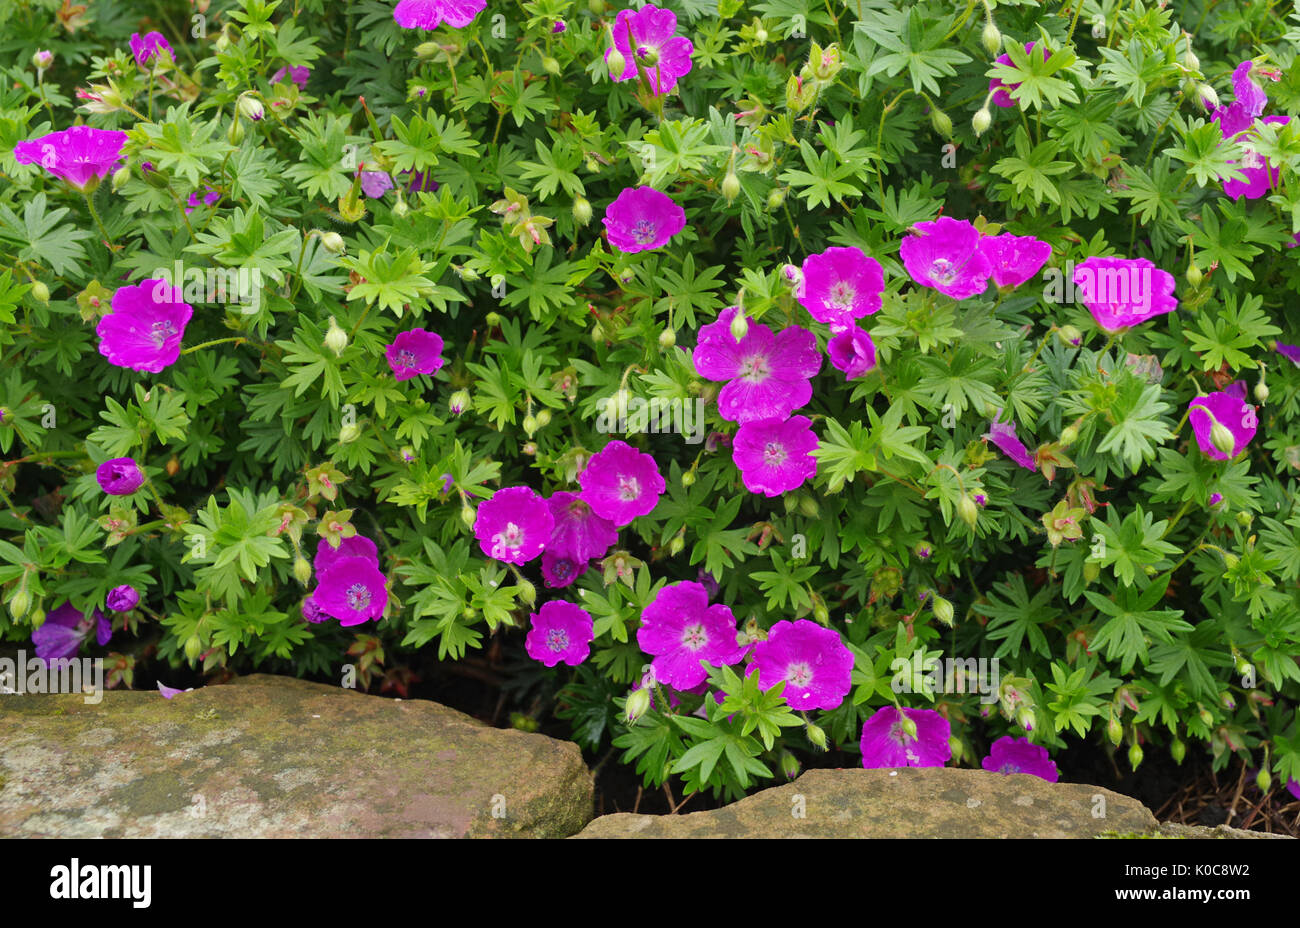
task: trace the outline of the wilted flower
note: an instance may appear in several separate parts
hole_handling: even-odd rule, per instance
[[[140,599],[140,594],[130,585],[120,585],[110,590],[106,597],[105,607],[111,611],[120,612],[127,612],[135,608]]]
[[[818,448],[818,439],[809,426],[811,421],[807,416],[798,415],[785,420],[773,418],[747,421],[738,429],[733,446],[733,460],[741,471],[744,484],[749,491],[773,497],[798,487],[815,474],[817,461],[810,453]]]
[[[479,506],[473,528],[483,553],[495,559],[514,564],[523,564],[539,556],[549,541],[554,522],[546,501],[526,485],[499,489],[493,497]]]
[[[741,659],[746,649],[737,642],[735,619],[731,609],[724,605],[708,606],[708,594],[701,584],[689,580],[665,586],[642,612],[642,623],[637,632],[637,641],[641,649],[654,657],[651,665],[655,678],[679,690],[689,689],[705,681],[707,674],[701,662],[717,666],[734,664]]]
[[[1001,423],[995,420],[991,424],[988,432],[983,434],[982,438],[993,443],[1005,454],[1022,467],[1035,472],[1037,467],[1026,447],[1016,436],[1016,422]],[[996,415],[1001,416],[1000,408]]]
[[[573,666],[580,664],[589,656],[594,626],[593,618],[587,611],[574,604],[562,601],[549,601],[543,605],[539,612],[530,615],[532,626],[525,639],[525,648],[529,656],[550,668],[561,662]]]
[[[637,78],[639,69],[646,74],[652,92],[656,95],[668,93],[675,87],[677,80],[691,70],[693,45],[689,39],[674,35],[677,25],[676,15],[671,11],[648,4],[637,10],[623,10],[618,13],[612,31],[613,45],[605,51],[605,61],[611,65],[611,79],[617,82]],[[624,63],[618,73],[613,73],[617,61],[611,62],[612,54],[616,48]]]
[[[1075,266],[1073,281],[1079,289],[1081,298],[1101,329],[1109,334],[1118,333],[1154,317],[1176,310],[1178,305],[1174,296],[1175,280],[1171,274],[1156,267],[1147,258],[1127,259],[1112,257],[1091,257]]]
[[[1034,277],[1051,256],[1051,245],[1034,237],[1002,234],[995,236],[985,236],[980,239],[978,247],[989,263],[994,284],[999,287],[1016,287]]]
[[[1026,738],[1014,738],[1010,736],[1003,736],[992,744],[989,755],[981,761],[983,769],[1007,775],[1016,774],[1026,774],[1039,777],[1050,782],[1058,782],[1059,773],[1046,748],[1032,743]]]
[[[134,33],[130,38],[130,46],[136,62],[140,68],[147,68],[152,60],[155,64],[162,53],[174,60],[174,54],[173,50],[163,35],[156,31],[152,31],[142,36],[138,33]]]
[[[301,607],[301,613],[304,619],[309,622],[314,624],[318,624],[325,621],[331,617],[315,602],[314,593],[308,595],[304,600]]]
[[[577,479],[582,489],[580,496],[597,515],[620,527],[653,510],[667,486],[653,457],[634,448],[621,440],[612,440],[593,457]]]
[[[433,30],[444,23],[455,28],[463,28],[469,25],[486,6],[486,0],[400,0],[394,10],[394,17],[399,26],[409,29]]]
[[[559,557],[566,557],[575,562],[585,563],[592,558],[602,558],[610,547],[617,542],[618,530],[611,521],[596,514],[590,505],[577,494],[565,491],[558,491],[547,501],[554,523],[546,553]]]
[[[685,228],[685,212],[671,197],[651,187],[642,186],[634,188],[624,188],[607,209],[603,222],[611,246],[624,253],[632,253],[659,248]],[[643,9],[654,9],[648,6]]]
[[[96,471],[96,478],[102,490],[108,495],[119,496],[129,495],[137,491],[144,483],[144,474],[135,460],[129,457],[109,459],[99,465]]]
[[[93,634],[98,645],[103,646],[110,640],[112,632],[111,623],[99,608],[95,608],[92,614],[87,615],[74,608],[68,601],[50,612],[41,626],[32,632],[32,639],[37,656],[46,661],[69,659],[75,656],[84,642]]]
[[[1240,454],[1255,435],[1258,423],[1255,407],[1234,394],[1226,392],[1216,392],[1193,399],[1189,405],[1189,417],[1198,445],[1206,455],[1216,460],[1230,460]],[[1216,426],[1223,430],[1216,433]]]
[[[160,372],[178,359],[185,328],[193,313],[191,306],[181,300],[181,287],[171,287],[165,279],[147,279],[136,285],[123,286],[114,293],[110,313],[100,319],[96,331],[100,339],[99,353],[116,366],[154,373]]]
[[[830,326],[833,332],[843,331],[853,325],[854,320],[877,312],[881,307],[881,297],[884,287],[883,273],[879,263],[857,247],[831,247],[822,252],[808,256],[801,267],[801,280],[795,292],[798,302],[808,310],[814,319]]]
[[[843,642],[838,632],[803,618],[794,622],[783,620],[773,624],[765,640],[759,640],[754,646],[752,667],[758,675],[760,687],[766,690],[785,680],[783,694],[791,708],[797,711],[838,708],[851,688],[851,674],[854,664],[854,655]]]
[[[827,343],[827,351],[833,366],[844,373],[846,381],[854,379],[876,368],[876,352],[874,344],[869,334],[860,328],[853,327],[832,337]]]
[[[355,557],[341,557],[330,561],[327,569],[319,571],[320,581],[312,597],[319,608],[339,621],[342,626],[354,626],[382,616],[388,600],[385,578],[374,561],[370,557],[359,556]]]
[[[909,275],[917,283],[934,288],[954,299],[960,300],[980,294],[985,290],[993,267],[980,249],[981,234],[970,222],[941,217],[933,221],[916,223],[912,228],[914,234],[905,237],[900,244],[900,256]]]
[[[951,728],[947,719],[934,710],[906,708],[901,714],[895,706],[886,706],[877,710],[864,724],[860,742],[863,768],[870,769],[905,767],[942,767],[951,758]],[[910,735],[907,728],[912,726],[916,729]]]
[[[127,133],[119,130],[103,130],[82,125],[48,134],[37,139],[18,142],[13,149],[14,159],[21,164],[38,164],[82,192],[89,190],[93,181],[97,182],[117,170],[124,161],[121,151],[127,139]]]
[[[403,381],[411,379],[418,375],[431,375],[442,367],[444,361],[441,355],[444,345],[442,338],[435,333],[424,329],[413,329],[398,334],[393,343],[386,348],[386,357],[397,381]]]
[[[731,333],[731,324],[740,311],[733,306],[724,310],[715,322],[701,328],[693,357],[696,370],[702,376],[714,381],[729,381],[718,394],[718,412],[724,419],[741,423],[768,418],[782,419],[808,402],[813,394],[810,379],[821,368],[821,357],[812,333],[800,327],[790,326],[775,334],[765,325],[750,323],[743,338],[737,341]]]

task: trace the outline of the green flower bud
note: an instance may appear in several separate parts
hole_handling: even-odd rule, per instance
[[[31,603],[31,597],[29,593],[26,589],[20,589],[13,597],[10,601],[10,612],[14,619],[21,619],[27,612]]]
[[[626,59],[615,45],[611,50],[606,62],[608,72],[611,76],[620,75],[623,73],[626,67]]]
[[[336,357],[340,356],[349,344],[349,338],[347,332],[337,324],[336,318],[332,314],[329,318],[329,324],[324,340],[325,347],[334,352]]]
[[[631,692],[626,700],[624,708],[624,717],[629,725],[635,724],[645,713],[650,708],[651,694],[648,687],[642,687]]]
[[[1199,71],[1200,67],[1200,60],[1189,47],[1184,55],[1183,62],[1184,67],[1193,71]]]
[[[1141,746],[1135,741],[1131,746],[1128,752],[1128,759],[1131,767],[1135,772],[1142,762],[1144,755]]]
[[[306,559],[300,556],[296,558],[293,567],[293,573],[298,582],[304,586],[308,584],[312,576],[312,566]]]
[[[31,286],[31,294],[38,302],[48,305],[50,298],[50,291],[47,285],[43,281],[35,280]]]
[[[604,13],[607,8],[607,5],[604,0],[588,0],[588,8],[594,15],[598,16]]]
[[[188,659],[192,661],[197,659],[202,651],[202,642],[198,635],[194,634],[189,637],[185,642],[183,646],[184,653]]]
[[[954,623],[954,609],[952,603],[946,599],[936,595],[933,600],[932,606],[932,610],[936,618],[947,627],[952,627]]]
[[[244,94],[240,96],[237,104],[239,113],[246,118],[255,121],[261,120],[265,114],[265,110],[263,105],[260,100],[255,97],[248,94]]]
[[[1253,393],[1254,397],[1258,403],[1262,405],[1266,403],[1269,397],[1270,393],[1269,389],[1261,375],[1261,378],[1254,388]]]
[[[1230,430],[1221,423],[1215,422],[1211,430],[1211,443],[1221,452],[1230,456],[1234,453],[1235,440]]]
[[[581,195],[577,195],[574,199],[572,210],[572,215],[576,223],[580,226],[585,226],[591,221],[593,213],[591,204],[587,198]]]
[[[658,338],[658,342],[661,348],[666,350],[673,347],[676,342],[676,336],[674,330],[667,326],[660,334]]]
[[[808,495],[800,495],[798,503],[799,511],[805,516],[809,518],[817,518],[819,514],[819,506],[815,498]]]
[[[1058,338],[1065,344],[1071,347],[1077,347],[1081,344],[1083,337],[1082,332],[1076,327],[1072,325],[1066,325],[1057,330]]]
[[[349,423],[342,426],[339,433],[338,440],[340,444],[347,444],[356,440],[361,435],[361,428],[355,423]]]
[[[245,131],[240,120],[238,118],[231,120],[231,124],[227,132],[227,139],[230,144],[237,146],[241,143],[245,136]]]
[[[987,107],[983,107],[972,117],[972,128],[977,136],[981,135],[990,128],[992,120],[991,114]]]
[[[748,333],[749,329],[749,322],[743,310],[736,313],[730,325],[730,333],[737,342],[743,340]]]
[[[910,739],[915,740],[918,736],[917,722],[904,711],[902,715],[900,726],[901,731]]]
[[[548,73],[554,75],[559,75],[562,71],[559,63],[556,58],[549,56],[543,56],[541,60],[543,69]]]
[[[470,404],[470,396],[467,390],[461,389],[452,394],[449,400],[449,409],[453,415],[459,416]]]
[[[1017,710],[1017,723],[1027,732],[1033,732],[1036,722],[1036,718],[1032,709],[1025,706]]]
[[[779,765],[781,771],[789,781],[798,776],[801,770],[801,766],[794,754],[787,750],[782,750]]]
[[[815,724],[810,722],[806,727],[806,734],[811,744],[817,749],[823,751],[827,750],[827,738],[824,730]]]
[[[531,414],[527,414],[522,421],[522,426],[528,436],[531,437],[537,429],[538,425],[536,417]]]
[[[673,537],[669,543],[668,550],[670,556],[675,556],[684,550],[685,543],[683,535],[679,534]]]
[[[1067,426],[1062,432],[1060,438],[1060,444],[1063,446],[1068,446],[1074,443],[1078,438],[1078,430],[1073,426]]]
[[[1224,565],[1229,569],[1235,568],[1239,563],[1239,557],[1231,552],[1224,553]]]
[[[1092,21],[1091,26],[1091,34],[1095,41],[1103,41],[1106,37],[1107,29],[1105,20],[1101,18],[1097,18]]]
[[[1208,110],[1219,106],[1220,102],[1218,95],[1214,88],[1208,84],[1202,83],[1197,83],[1195,89],[1200,99]]]
[[[1272,776],[1266,767],[1261,767],[1257,775],[1256,780],[1258,786],[1262,793],[1266,793],[1270,790],[1272,783]]]
[[[409,214],[409,207],[405,200],[399,193],[398,197],[391,210],[393,215],[398,218],[402,218]]]
[[[440,46],[437,42],[429,41],[418,44],[414,50],[416,57],[420,59],[427,59],[432,57],[440,52]]]
[[[1109,740],[1113,746],[1118,747],[1122,741],[1123,735],[1123,727],[1121,722],[1116,717],[1111,716],[1107,724],[1106,734]]]
[[[991,18],[987,19],[981,35],[981,41],[985,49],[990,56],[997,56],[1001,50],[1002,46],[1002,39],[1001,34],[997,27]]]
[[[503,320],[501,315],[494,311],[486,314],[484,318],[485,325],[494,328],[501,326]]]
[[[39,629],[44,623],[46,618],[46,614],[39,604],[30,612],[29,621],[33,629]]]
[[[520,600],[530,606],[534,604],[536,600],[536,589],[534,584],[527,580],[521,578],[517,585]]]
[[[760,24],[756,29],[754,35],[754,39],[757,44],[765,44],[769,38],[769,34],[765,28]]]
[[[1195,263],[1190,263],[1184,277],[1192,287],[1199,287],[1203,280],[1203,274]]]
[[[1097,562],[1089,560],[1084,563],[1082,570],[1083,577],[1086,583],[1092,583],[1098,579],[1100,572],[1100,568]]]
[[[930,116],[932,127],[937,134],[945,138],[952,138],[953,126],[951,118],[941,110],[935,108],[931,110]]]
[[[111,190],[115,193],[130,179],[131,175],[130,169],[124,166],[113,173],[111,181]]]
[[[974,528],[978,520],[978,506],[968,494],[963,493],[957,506],[957,511],[960,518],[969,526]]]
[[[1248,528],[1253,524],[1253,516],[1250,512],[1243,510],[1236,512],[1236,520],[1241,527]]]
[[[540,409],[535,416],[537,428],[543,428],[549,424],[552,420],[552,415],[548,409]]]
[[[723,196],[729,204],[733,202],[739,194],[741,188],[739,180],[733,169],[729,169],[723,180],[720,188]]]
[[[345,243],[342,237],[339,233],[333,231],[329,231],[320,235],[321,246],[327,251],[335,255],[343,253],[345,249]]]
[[[1181,765],[1185,757],[1186,751],[1186,744],[1176,737],[1170,745],[1170,753],[1176,764]]]
[[[462,505],[461,514],[461,518],[463,523],[468,527],[472,529],[476,521],[476,513],[473,507],[466,503]]]
[[[786,196],[785,189],[780,187],[772,189],[767,198],[767,205],[769,209],[774,210],[781,208],[785,202]]]
[[[696,475],[694,469],[683,472],[681,479],[681,483],[683,487],[691,487],[696,481]]]

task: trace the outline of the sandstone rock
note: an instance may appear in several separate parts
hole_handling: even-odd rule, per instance
[[[0,836],[121,837],[470,837],[487,836],[560,837],[575,834],[593,815],[593,782],[576,745],[540,735],[492,728],[432,701],[386,699],[284,677],[254,675],[227,685],[204,687],[168,700],[155,692],[106,692],[100,705],[87,705],[80,696],[0,695]]]
[[[762,791],[721,809],[678,815],[612,814],[595,819],[576,838],[678,838],[685,837],[740,838],[1093,838],[1105,832],[1150,832],[1158,826],[1153,814],[1136,800],[1093,786],[1048,782],[1030,775],[1003,775],[980,770],[949,768],[913,768],[897,770],[810,770],[791,783]]]

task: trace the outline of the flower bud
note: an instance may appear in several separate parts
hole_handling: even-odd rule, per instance
[[[20,589],[13,597],[10,601],[10,612],[14,619],[21,619],[27,612],[31,603],[31,597],[29,593],[26,589]]]
[[[588,8],[594,15],[599,16],[604,13],[607,8],[607,5],[604,0],[588,0]]]
[[[1077,347],[1081,344],[1083,336],[1081,331],[1076,327],[1072,325],[1066,325],[1057,330],[1058,338],[1065,344],[1071,347]]]
[[[1142,762],[1144,754],[1140,745],[1135,741],[1130,747],[1128,754],[1128,759],[1131,767],[1135,772]]]
[[[1067,426],[1062,432],[1060,438],[1060,444],[1063,446],[1068,446],[1074,443],[1078,438],[1078,430],[1073,426]]]
[[[526,579],[520,578],[517,585],[520,600],[530,606],[534,604],[536,600],[536,590],[535,585]]]
[[[502,323],[503,319],[499,313],[494,311],[486,314],[484,318],[484,322],[488,327],[493,328],[499,327]]]
[[[685,546],[684,535],[678,534],[673,537],[669,543],[668,548],[668,552],[670,556],[675,556],[681,553]]]
[[[827,738],[823,729],[815,724],[810,722],[806,727],[806,734],[810,742],[816,749],[824,751],[827,749]]]
[[[339,233],[333,231],[329,231],[321,234],[320,238],[321,244],[324,249],[332,254],[341,254],[345,248],[345,243],[342,237]]]
[[[360,436],[361,432],[360,426],[355,423],[349,423],[342,426],[339,433],[338,440],[340,444],[347,444],[353,442]]]
[[[522,421],[522,426],[528,436],[530,437],[534,434],[538,427],[538,423],[536,417],[531,414],[527,414]]]
[[[785,189],[780,187],[772,189],[767,198],[767,205],[769,209],[774,210],[781,208],[785,202],[786,196]]]
[[[809,518],[817,518],[819,515],[819,507],[815,498],[809,495],[803,495],[799,497],[798,505],[799,511],[805,516]]]
[[[1123,727],[1121,722],[1116,717],[1111,716],[1107,724],[1106,734],[1109,740],[1113,746],[1118,747],[1122,741],[1123,733]]]
[[[933,551],[930,543],[922,541],[916,544],[913,548],[913,554],[917,557],[923,559],[927,559],[932,556]]]
[[[987,107],[983,107],[972,117],[972,128],[977,136],[981,135],[990,128],[992,120],[991,114]]]
[[[581,195],[576,195],[572,207],[572,215],[576,223],[580,226],[585,226],[591,221],[593,213],[591,204],[587,198]]]
[[[645,713],[650,708],[651,696],[649,688],[645,687],[632,691],[627,698],[624,707],[624,717],[628,724],[635,724]]]
[[[747,318],[743,311],[738,311],[733,318],[730,327],[730,333],[734,339],[738,342],[744,339],[748,333],[749,329],[749,323]]]
[[[728,204],[732,203],[740,193],[741,186],[738,177],[733,169],[729,169],[721,184],[721,192]]]
[[[460,279],[469,282],[473,282],[479,280],[480,276],[477,271],[470,267],[466,266],[453,266],[453,268]]]
[[[1215,448],[1224,454],[1231,456],[1233,454],[1235,443],[1234,437],[1229,429],[1221,423],[1215,422],[1211,430],[1211,441]]]
[[[130,169],[124,166],[113,173],[111,180],[111,189],[115,194],[131,177]]]
[[[440,52],[441,47],[438,42],[429,41],[418,44],[414,50],[415,54],[418,59],[426,59],[431,58]]]
[[[329,324],[324,340],[325,347],[334,352],[336,357],[340,356],[349,344],[349,338],[347,332],[338,325],[335,317],[331,315],[329,319]]]
[[[1270,790],[1272,783],[1272,776],[1266,767],[1261,767],[1256,778],[1256,782],[1261,792],[1266,793]]]
[[[1199,287],[1203,280],[1203,274],[1195,263],[1190,263],[1184,277],[1192,287]]]
[[[1224,565],[1229,569],[1235,568],[1239,563],[1239,557],[1231,552],[1224,553]]]
[[[978,520],[978,507],[972,498],[967,494],[963,493],[957,506],[957,511],[960,518],[969,526],[974,528]]]
[[[673,347],[676,342],[676,336],[674,330],[670,327],[665,327],[658,337],[658,342],[661,348],[666,350]]]
[[[1103,41],[1106,37],[1107,29],[1105,20],[1101,18],[1097,18],[1092,21],[1091,26],[1091,34],[1095,41]]]
[[[474,526],[476,521],[476,513],[472,506],[467,503],[462,505],[461,514],[461,519],[471,530]]]
[[[1189,47],[1185,53],[1183,60],[1184,67],[1192,71],[1199,71],[1200,67],[1200,60]]]
[[[239,113],[246,118],[255,121],[261,120],[265,114],[263,103],[255,97],[248,94],[244,94],[240,96],[237,106]]]
[[[409,206],[399,192],[396,200],[391,209],[392,215],[400,219],[409,214]]]
[[[1036,720],[1033,710],[1023,705],[1017,712],[1017,723],[1027,732],[1033,732]]]
[[[787,779],[791,780],[798,776],[801,770],[801,766],[794,754],[787,750],[783,750],[781,754],[779,763],[780,769]]]
[[[48,50],[38,50],[33,55],[31,59],[32,65],[39,70],[44,70],[49,68],[52,64],[54,60],[53,52]]]
[[[470,396],[467,390],[462,389],[454,392],[449,401],[449,409],[453,415],[459,416],[468,406],[470,402]]]
[[[1261,405],[1265,404],[1269,398],[1270,392],[1261,374],[1261,378],[1254,388],[1253,393],[1255,400]]]
[[[622,74],[626,67],[626,59],[616,46],[611,49],[606,61],[608,71],[611,76]]]
[[[1185,757],[1186,751],[1186,744],[1176,737],[1170,745],[1170,754],[1176,764],[1181,765]]]
[[[39,629],[44,623],[46,618],[46,614],[39,604],[30,612],[29,621],[33,629]]]
[[[558,75],[562,72],[559,62],[553,57],[548,55],[542,57],[541,61],[543,69],[548,73],[554,75]]]
[[[1244,510],[1236,512],[1236,520],[1241,527],[1245,528],[1249,528],[1253,522],[1253,514]]]
[[[293,573],[298,582],[304,586],[308,584],[312,575],[312,566],[306,559],[300,556],[295,561],[293,567]]]
[[[915,740],[918,736],[918,730],[917,725],[914,719],[903,710],[900,725],[901,731],[910,739]]]
[[[552,415],[548,409],[540,409],[535,416],[536,424],[538,428],[543,428],[549,424],[552,420]]]
[[[990,56],[997,56],[1001,50],[1002,44],[1001,34],[991,17],[986,22],[981,36],[981,40],[985,49]]]
[[[684,471],[681,477],[681,483],[683,487],[691,487],[696,481],[696,475],[694,469]]]
[[[950,601],[940,596],[936,595],[932,604],[932,610],[936,618],[947,627],[952,627],[954,620],[954,608]]]
[[[31,290],[31,294],[38,302],[48,305],[50,298],[50,291],[47,285],[41,281],[37,280],[32,283]]]
[[[1220,101],[1218,95],[1214,88],[1208,84],[1202,83],[1196,84],[1196,92],[1204,106],[1208,109],[1212,109],[1220,105]]]
[[[1083,577],[1086,583],[1092,583],[1098,579],[1100,572],[1100,567],[1098,563],[1094,561],[1089,560],[1084,563],[1082,570]]]
[[[598,346],[604,345],[606,341],[607,335],[606,330],[598,320],[590,331],[590,337],[593,343]]]
[[[932,127],[937,134],[945,138],[952,138],[953,126],[951,118],[941,110],[935,108],[931,110],[930,116]]]
[[[202,642],[198,635],[194,634],[189,637],[185,642],[183,646],[184,653],[189,660],[196,660],[202,652]]]

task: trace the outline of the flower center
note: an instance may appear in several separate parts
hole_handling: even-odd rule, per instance
[[[692,651],[698,651],[708,643],[708,636],[702,624],[697,623],[686,627],[683,631],[681,641],[683,646]]]
[[[755,355],[742,360],[739,376],[755,384],[763,382],[770,375],[771,369],[765,356]]]
[[[408,368],[414,368],[418,362],[414,353],[408,349],[403,349],[396,352],[396,361],[399,367]]]
[[[813,678],[812,670],[806,662],[798,662],[788,666],[786,672],[786,678],[788,682],[797,687],[807,687],[811,682]]]
[[[618,493],[619,499],[623,501],[632,501],[637,499],[640,494],[640,489],[639,482],[636,478],[628,476],[619,476]]]
[[[496,557],[506,549],[517,549],[523,544],[523,532],[520,526],[512,522],[508,522],[504,530],[493,536],[494,547],[493,556]]]
[[[590,510],[589,505],[581,499],[575,499],[568,505],[568,511],[570,515],[576,518],[586,518]]]
[[[932,261],[930,276],[934,279],[946,284],[951,282],[956,276],[956,268],[952,261],[945,258],[939,258]]]
[[[841,309],[846,310],[850,309],[853,305],[855,293],[854,288],[846,282],[841,281],[833,285],[830,291],[830,303],[834,306]]]
[[[906,748],[911,740],[903,729],[901,720],[893,724],[890,731],[890,738],[901,747]],[[909,759],[911,755],[909,751]]]
[[[371,601],[371,592],[365,584],[358,582],[349,587],[345,593],[345,597],[348,607],[355,611],[360,611],[366,609]]]
[[[1247,148],[1242,163],[1243,167],[1250,169],[1257,169],[1263,166],[1263,161],[1258,153],[1251,149]]]
[[[169,320],[159,320],[151,323],[150,336],[152,340],[158,348],[162,348],[168,340],[176,335],[177,331],[173,322]]]
[[[998,771],[1002,774],[1014,774],[1022,772],[1018,766],[1010,761],[1002,764]]]
[[[548,648],[553,652],[561,652],[565,650],[569,647],[569,636],[566,630],[556,628],[548,630],[546,637],[546,643]]]
[[[785,448],[779,443],[775,441],[768,441],[764,447],[763,454],[764,463],[770,466],[775,467],[780,465],[785,461],[788,456]]]
[[[640,219],[634,225],[632,231],[632,235],[637,244],[645,245],[654,241],[657,236],[657,228],[655,223],[647,219]]]
[[[555,562],[553,566],[553,573],[556,579],[562,583],[567,583],[574,573],[576,569],[576,565],[570,559],[560,559]]]

